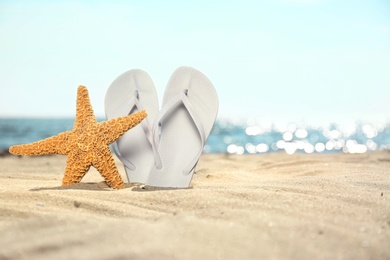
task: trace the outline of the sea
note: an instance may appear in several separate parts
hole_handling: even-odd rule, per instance
[[[363,122],[357,122],[353,124],[345,125],[333,123],[325,126],[312,126],[294,123],[279,124],[262,122],[254,119],[242,120],[217,119],[204,147],[204,153],[221,154],[258,154],[278,152],[283,152],[288,154],[301,153],[365,153],[370,151],[385,150],[390,150],[390,122],[379,124],[375,124]],[[55,135],[73,128],[74,118],[68,118],[55,119],[43,118],[0,118],[0,151],[7,151],[10,146],[14,145],[34,142]],[[99,122],[105,118],[99,118]]]

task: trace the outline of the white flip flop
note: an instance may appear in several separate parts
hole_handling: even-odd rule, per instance
[[[153,82],[147,73],[138,69],[127,71],[114,80],[108,89],[105,98],[105,109],[106,117],[109,119],[127,115],[145,109],[148,115],[141,123],[123,135],[116,143],[113,147],[114,152],[124,165],[127,177],[129,182],[134,182],[145,183],[148,176],[150,168],[154,165],[154,150],[152,138],[152,130],[151,126],[154,121],[159,109],[157,94]]]
[[[217,94],[212,84],[207,77],[200,72],[190,67],[180,67],[174,72],[169,81],[165,92],[161,111],[158,114],[153,127],[154,144],[160,157],[156,159],[154,167],[152,167],[148,178],[146,184],[150,186],[181,188],[185,188],[189,186],[197,163],[202,153],[206,141],[214,124],[218,110],[218,99]]]

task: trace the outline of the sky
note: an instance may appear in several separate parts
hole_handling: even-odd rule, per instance
[[[74,117],[77,86],[84,85],[88,86],[92,105],[97,116],[104,116],[104,98],[106,91],[113,80],[125,71],[138,68],[148,72],[156,87],[160,101],[169,78],[176,68],[189,65],[199,70],[209,78],[215,87],[219,98],[219,118],[255,118],[270,122],[339,123],[355,121],[390,122],[390,0],[292,0],[216,1],[212,0],[178,1],[174,0],[162,1],[141,0],[137,1],[34,1],[0,0],[0,117]]]

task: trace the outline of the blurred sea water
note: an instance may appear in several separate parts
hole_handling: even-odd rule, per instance
[[[334,152],[355,153],[364,153],[370,151],[390,149],[390,122],[379,124],[374,124],[359,122],[351,125],[331,124],[324,126],[315,126],[302,125],[295,123],[280,124],[257,122],[254,120],[239,121],[225,120],[218,120],[215,125],[205,147],[205,152],[216,153],[249,154],[276,152],[285,152],[289,154],[300,153],[330,153]]]
[[[321,127],[314,127],[306,125],[300,125],[295,123],[281,124],[265,123],[260,121],[252,120],[217,120],[204,148],[205,153],[255,154],[275,152],[284,152],[289,154],[298,153],[330,153],[334,152],[355,153],[363,153],[377,150],[390,149],[390,122],[379,124],[373,124],[361,122],[351,125],[331,124]],[[9,146],[17,144],[29,143],[43,139],[73,128],[74,118],[54,119],[10,118],[4,118],[0,120],[0,151],[4,150],[8,150]],[[98,121],[105,120],[101,117]]]

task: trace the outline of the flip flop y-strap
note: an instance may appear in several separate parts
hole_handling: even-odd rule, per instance
[[[151,145],[155,157],[157,156],[157,160],[159,160],[159,156],[157,154],[157,150],[155,148],[152,138],[152,131],[150,126],[147,120],[142,120],[140,124],[141,125],[147,139]],[[136,169],[135,165],[130,161],[124,157],[120,154],[119,149],[116,142],[113,146],[113,150],[116,155],[127,168],[133,171]],[[138,90],[135,90],[134,93],[133,97],[131,98],[129,102],[130,106],[129,113],[128,112],[129,115],[134,108],[135,108],[139,111],[143,110],[143,108],[139,101],[139,94]]]
[[[202,122],[200,118],[191,103],[188,97],[189,89],[185,89],[182,93],[177,95],[173,98],[166,104],[164,106],[160,112],[156,122],[158,122],[157,126],[159,131],[154,130],[154,145],[158,151],[159,140],[161,135],[161,130],[164,119],[171,113],[174,113],[174,109],[179,105],[183,104],[194,123],[198,131],[201,142],[202,148],[198,153],[184,169],[182,173],[185,175],[189,174],[195,167],[203,150],[205,143],[206,135],[203,126]],[[163,166],[161,160],[159,158],[156,162],[156,168],[160,170]]]

